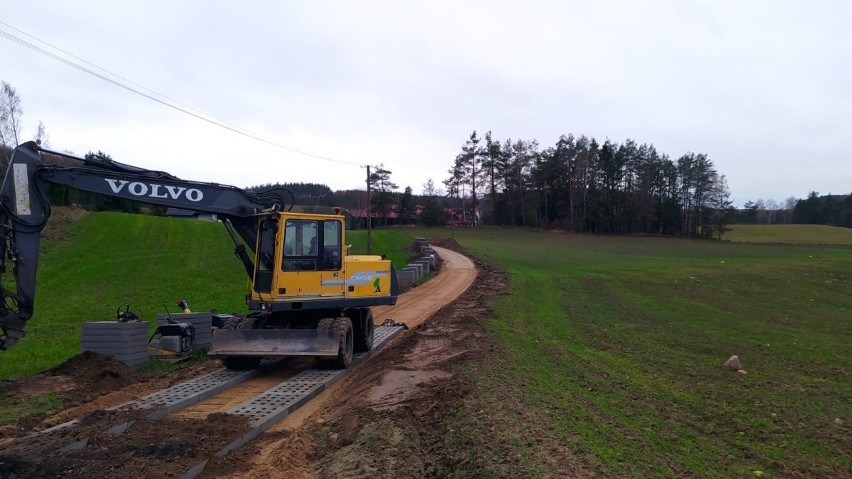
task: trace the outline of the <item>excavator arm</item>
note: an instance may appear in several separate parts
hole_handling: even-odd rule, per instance
[[[51,207],[44,190],[49,183],[66,186],[107,196],[129,199],[150,204],[216,214],[223,222],[235,246],[235,253],[243,264],[249,277],[253,275],[254,265],[243,244],[254,250],[256,244],[258,217],[281,210],[286,202],[285,196],[277,192],[257,193],[226,185],[183,180],[164,172],[148,170],[102,158],[79,158],[63,153],[43,149],[34,142],[27,142],[18,146],[14,151],[0,190],[0,349],[6,349],[24,336],[24,324],[32,316],[41,233],[49,218]],[[45,162],[47,154],[72,159],[74,166],[62,166]],[[7,271],[7,264],[11,266],[15,287],[6,288],[1,281]]]

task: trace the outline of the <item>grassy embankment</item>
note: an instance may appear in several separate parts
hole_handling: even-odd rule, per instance
[[[504,352],[498,359],[470,372],[476,391],[461,411],[447,426],[471,462],[480,464],[484,475],[514,473],[519,466],[529,476],[552,474],[558,466],[541,434],[565,446],[575,457],[567,459],[603,476],[651,477],[708,476],[712,477],[843,476],[852,474],[850,422],[852,413],[852,248],[747,244],[655,238],[600,237],[492,229],[455,230],[455,238],[482,260],[510,272],[511,292],[496,301],[497,317],[486,322]],[[747,376],[721,368],[732,354],[740,355]],[[464,445],[490,437],[479,456]],[[482,416],[502,418],[498,430]]]
[[[26,337],[8,351],[0,352],[0,379],[8,379],[48,369],[79,353],[79,340],[83,321],[114,320],[116,308],[125,302],[144,320],[151,321],[168,307],[171,312],[178,312],[173,303],[178,299],[186,299],[195,311],[246,312],[244,297],[250,287],[244,270],[232,253],[233,247],[221,224],[159,217],[113,213],[94,213],[68,227],[61,240],[46,243],[40,259],[34,317],[28,322]],[[400,267],[406,263],[409,255],[401,250],[412,241],[409,236],[392,231],[376,230],[373,239],[373,252],[387,254]],[[348,232],[347,242],[353,244],[353,253],[366,253],[366,231]]]

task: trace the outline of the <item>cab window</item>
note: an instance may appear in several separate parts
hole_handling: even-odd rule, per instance
[[[281,267],[285,270],[323,270],[327,271],[340,269],[341,263],[342,226],[340,221],[334,220],[319,221],[315,220],[290,219],[286,220],[283,245],[284,260]]]
[[[328,220],[324,222],[323,235],[323,246],[322,269],[327,270],[339,270],[341,266],[341,222],[336,220]]]

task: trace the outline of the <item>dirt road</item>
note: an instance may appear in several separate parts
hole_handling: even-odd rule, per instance
[[[450,303],[467,290],[476,277],[476,269],[473,262],[467,257],[460,253],[444,248],[433,246],[443,261],[443,266],[439,274],[428,282],[401,295],[396,305],[373,308],[376,321],[380,323],[389,318],[405,324],[410,328],[414,328],[432,315],[445,305]]]

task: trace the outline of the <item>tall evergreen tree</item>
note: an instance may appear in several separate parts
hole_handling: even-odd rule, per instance
[[[482,163],[482,174],[484,182],[487,186],[490,198],[490,210],[487,216],[490,223],[494,224],[496,221],[495,209],[497,204],[497,191],[499,183],[499,171],[500,159],[502,154],[500,142],[492,139],[491,130],[485,134],[485,144]]]
[[[390,212],[394,199],[393,191],[399,187],[391,181],[391,171],[384,168],[383,163],[377,166],[374,166],[368,178],[372,191],[371,205],[375,212],[382,216],[384,225],[388,224],[387,216]]]
[[[404,224],[410,223],[414,218],[416,206],[411,187],[407,185],[403,193],[400,197],[399,204],[399,217]]]

